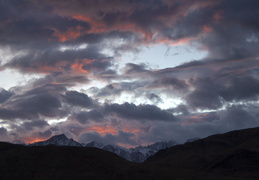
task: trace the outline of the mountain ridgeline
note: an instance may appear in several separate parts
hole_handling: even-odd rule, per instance
[[[49,145],[62,146],[66,146],[87,147],[93,147],[108,151],[114,153],[123,158],[129,161],[136,162],[143,162],[149,157],[153,155],[157,152],[162,149],[168,148],[177,144],[176,142],[171,141],[167,141],[159,142],[146,146],[140,146],[133,148],[126,149],[115,145],[105,145],[99,142],[93,141],[89,143],[85,144],[83,143],[79,143],[75,141],[71,138],[67,138],[64,134],[60,134],[52,137],[46,141],[36,142],[32,144],[29,144],[29,146],[45,146]]]
[[[206,138],[188,142],[184,144],[175,145],[169,148],[163,149],[159,151],[142,163],[137,163],[129,161],[102,148],[106,147],[99,143],[93,142],[89,143],[92,147],[78,143],[61,135],[42,142],[44,144],[33,144],[29,146],[0,142],[0,179],[39,180],[49,180],[60,179],[64,180],[71,179],[87,179],[124,180],[137,179],[145,180],[168,179],[219,180],[224,180],[259,179],[259,127],[249,129],[234,131],[223,134],[214,135]],[[53,143],[62,143],[62,145],[50,145]],[[73,145],[68,147],[67,143]]]

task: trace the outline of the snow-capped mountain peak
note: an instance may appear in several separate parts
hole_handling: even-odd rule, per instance
[[[70,139],[65,136],[67,135],[61,134],[60,135],[56,135],[45,141],[37,142],[30,145],[35,146],[44,146],[49,145],[66,146],[82,146],[81,144],[75,141],[71,138]]]
[[[85,147],[95,147],[101,149],[105,146],[105,145],[99,142],[94,141],[90,141],[92,142],[85,144],[81,144]]]

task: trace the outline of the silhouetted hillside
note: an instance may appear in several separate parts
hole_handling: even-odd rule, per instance
[[[95,148],[74,147],[46,146],[42,147],[14,146],[10,144],[1,144],[0,159],[0,179],[7,179],[5,180],[14,179],[24,179],[28,180],[35,179],[36,180],[55,179],[113,179],[114,174],[118,172],[122,168],[127,168],[130,163],[118,156],[112,153],[102,150]],[[1,146],[4,145],[4,148]]]
[[[228,133],[210,136],[210,137],[181,145],[179,145],[160,151],[148,159],[144,164],[144,166],[152,167],[158,171],[161,169],[167,169],[173,175],[169,177],[193,177],[200,177],[197,179],[216,179],[220,178],[247,179],[251,178],[255,179],[259,178],[259,128],[254,128],[245,130],[233,131]]]
[[[228,180],[235,179],[259,179],[259,128],[243,130],[235,131],[219,135],[214,135],[207,138],[184,144],[171,147],[160,151],[143,163],[139,164],[129,162],[112,153],[97,148],[81,147],[51,146],[35,147],[21,146],[4,143],[0,143],[0,179],[80,179],[155,179],[153,180],[162,179],[216,179],[224,179]]]

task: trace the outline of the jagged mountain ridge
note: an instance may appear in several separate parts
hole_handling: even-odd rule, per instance
[[[82,146],[81,144],[75,141],[71,138],[70,139],[65,136],[64,134],[59,134],[61,135],[56,135],[45,141],[36,142],[29,145],[34,146],[44,146],[49,145],[66,146]]]
[[[114,145],[108,144],[110,145],[105,145],[99,142],[93,141],[89,143],[86,144],[77,142],[71,138],[70,139],[65,136],[67,135],[61,134],[60,135],[56,135],[45,141],[36,142],[28,145],[31,146],[45,146],[49,145],[64,146],[68,146],[89,147],[93,147],[108,151],[114,153],[127,160],[134,162],[143,162],[148,158],[153,155],[157,152],[162,149],[168,148],[177,144],[176,142],[171,141],[165,142],[167,141],[159,142],[146,146],[140,146],[133,148],[128,149],[124,148]]]

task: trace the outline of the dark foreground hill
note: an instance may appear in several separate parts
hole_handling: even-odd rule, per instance
[[[153,180],[162,179],[217,179],[259,179],[259,128],[242,130],[230,132],[225,134],[211,136],[207,138],[176,146],[160,151],[143,163],[135,163],[129,162],[112,153],[95,148],[54,146],[36,147],[21,146],[4,143],[0,143],[0,179],[62,179],[155,179]]]
[[[32,179],[39,180],[60,179],[64,180],[69,179],[73,180],[76,179],[112,179],[115,174],[123,168],[129,168],[130,163],[122,158],[112,153],[95,148],[54,146],[33,147],[23,146],[15,146],[11,144],[1,143],[0,146],[0,179],[18,179],[30,180]]]

